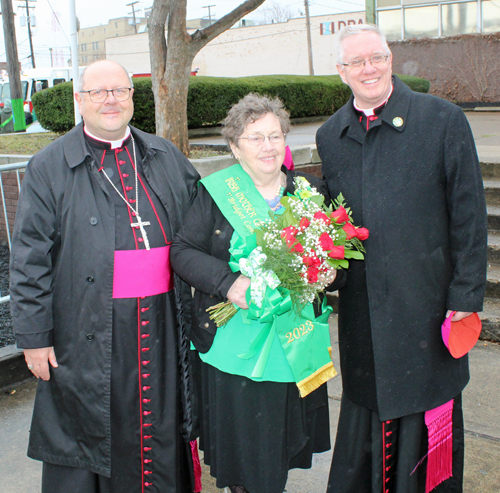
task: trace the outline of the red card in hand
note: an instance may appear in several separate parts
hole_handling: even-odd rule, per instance
[[[442,325],[442,335],[443,341],[450,353],[455,358],[459,358],[463,356],[473,348],[479,337],[482,325],[481,321],[477,313],[473,313],[461,320],[456,322],[452,322],[451,319],[456,312],[452,312],[448,318],[446,318]]]

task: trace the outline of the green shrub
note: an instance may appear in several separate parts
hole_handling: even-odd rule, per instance
[[[265,95],[280,97],[292,118],[331,115],[347,102],[351,94],[350,88],[342,82],[338,75],[326,76],[272,75],[234,78],[191,76],[188,94],[187,115],[189,128],[197,128],[216,125],[224,119],[230,107],[251,91]],[[35,111],[42,126],[47,129],[60,133],[70,130],[74,126],[72,95],[72,83],[65,83],[42,91],[33,96]],[[155,133],[155,109],[150,77],[134,79],[134,113],[132,124],[138,128],[150,133]],[[427,93],[431,84],[427,80],[409,76],[399,76],[412,90]]]
[[[32,101],[35,113],[39,122],[46,129],[58,133],[64,133],[70,130],[74,125],[73,82],[65,82],[48,89],[33,94]]]

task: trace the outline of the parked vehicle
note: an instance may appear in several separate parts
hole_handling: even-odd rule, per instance
[[[48,68],[37,68],[24,70],[21,74],[21,82],[25,112],[33,113],[33,106],[31,100],[33,94],[47,88],[52,87],[60,83],[72,80],[72,68]],[[4,106],[6,99],[11,99],[10,86],[7,76],[1,84],[0,93],[0,109]]]

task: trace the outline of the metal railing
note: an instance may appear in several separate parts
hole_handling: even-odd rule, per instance
[[[18,193],[21,187],[20,172],[25,169],[28,163],[27,161],[22,162],[0,165],[0,189],[2,201],[3,211],[3,215],[5,222],[9,251],[11,248],[11,237],[8,214],[4,188],[3,173],[6,172],[16,171]],[[6,303],[10,301],[10,296],[0,297],[0,304]]]

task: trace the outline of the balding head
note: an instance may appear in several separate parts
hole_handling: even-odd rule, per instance
[[[132,79],[129,74],[124,67],[116,62],[109,60],[99,60],[88,65],[82,72],[79,78],[76,90],[78,92],[84,90],[85,76],[86,73],[90,68],[91,72],[95,69],[98,70],[105,70],[111,66],[120,67],[126,75],[129,81],[129,87],[133,87],[133,83]]]

